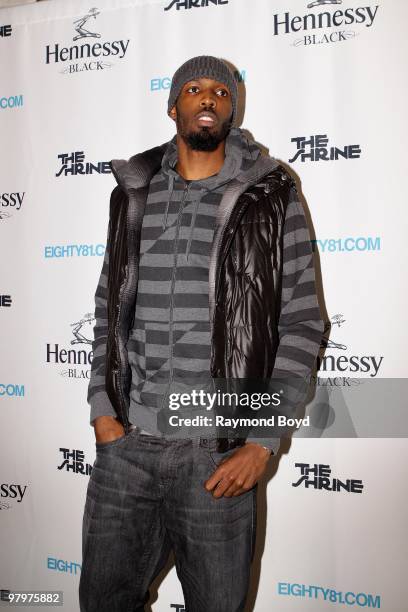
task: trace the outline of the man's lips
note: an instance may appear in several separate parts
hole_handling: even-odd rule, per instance
[[[217,118],[215,114],[211,112],[207,111],[203,111],[197,115],[197,121],[200,125],[211,126],[216,124],[217,120]]]

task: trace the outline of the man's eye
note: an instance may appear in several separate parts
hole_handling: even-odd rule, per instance
[[[224,97],[228,96],[228,92],[224,89],[220,89],[217,91],[217,95],[221,95],[219,96]],[[193,93],[200,90],[198,86],[189,86],[186,91],[188,92],[193,91]]]

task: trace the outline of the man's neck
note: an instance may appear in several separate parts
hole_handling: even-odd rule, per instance
[[[179,135],[177,135],[177,150],[178,158],[175,170],[186,180],[200,180],[216,174],[220,171],[224,163],[225,155],[225,140],[220,143],[215,151],[209,152],[198,151],[191,149]]]

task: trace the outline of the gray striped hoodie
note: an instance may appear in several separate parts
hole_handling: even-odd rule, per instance
[[[127,346],[132,375],[130,394],[129,420],[151,434],[173,437],[204,434],[197,428],[182,432],[168,425],[169,408],[168,399],[170,393],[190,392],[194,389],[212,389],[209,375],[211,350],[208,299],[208,282],[209,258],[216,220],[217,209],[228,183],[236,177],[245,182],[247,174],[253,173],[261,159],[261,149],[238,128],[232,128],[227,138],[225,161],[219,173],[201,180],[185,181],[175,170],[177,159],[176,136],[171,140],[162,161],[161,167],[151,180],[142,227],[138,287],[134,321]],[[310,312],[311,304],[317,305],[314,284],[314,275],[310,241],[302,207],[297,198],[293,198],[287,209],[284,245],[288,258],[283,264],[283,290],[288,299],[287,312],[304,308]],[[286,338],[286,344],[276,362],[276,370],[307,375],[319,348],[321,321],[304,321],[311,333]],[[99,368],[92,368],[88,397],[91,405],[91,420],[104,414],[115,414],[101,383]],[[276,451],[280,441],[273,439],[252,439]],[[295,285],[302,282],[303,267],[306,275],[300,299],[295,296]],[[296,242],[309,244],[308,258],[304,256],[304,247],[296,257]],[[190,406],[178,410],[178,416],[194,416],[194,410]],[[279,162],[269,157],[269,163],[265,173],[277,166]],[[205,428],[205,434],[216,433]],[[285,318],[285,305],[281,314]],[[120,185],[121,178],[119,170],[118,181]]]

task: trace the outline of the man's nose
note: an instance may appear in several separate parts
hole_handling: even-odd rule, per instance
[[[204,92],[202,97],[200,101],[200,106],[205,107],[210,107],[215,108],[216,106],[216,95],[210,92]]]

